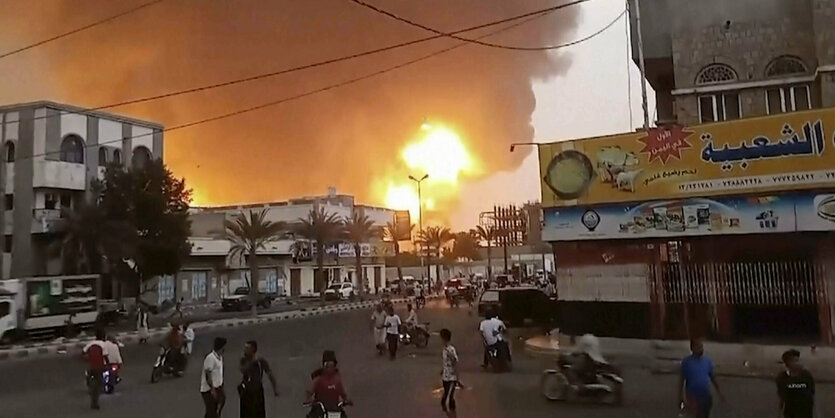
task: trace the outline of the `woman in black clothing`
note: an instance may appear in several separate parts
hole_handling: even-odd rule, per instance
[[[278,397],[278,393],[276,381],[267,361],[263,358],[257,357],[257,343],[254,341],[248,341],[245,345],[244,352],[244,356],[241,360],[241,371],[243,375],[241,384],[237,387],[240,398],[240,418],[266,418],[263,382],[263,375],[266,374],[270,381],[273,389],[274,396]]]

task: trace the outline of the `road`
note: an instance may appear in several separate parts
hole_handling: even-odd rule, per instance
[[[202,417],[202,403],[198,392],[200,355],[208,352],[211,338],[220,334],[228,338],[225,378],[229,400],[223,417],[238,418],[235,384],[240,380],[236,365],[246,339],[257,339],[261,354],[270,362],[277,376],[282,397],[268,400],[268,417],[304,416],[307,411],[300,405],[310,372],[318,364],[323,349],[335,349],[349,393],[357,405],[348,411],[351,417],[441,417],[439,401],[440,341],[435,335],[426,349],[406,348],[400,358],[393,362],[376,356],[372,349],[366,311],[355,311],[326,316],[229,329],[198,336],[193,359],[184,378],[167,378],[156,384],[149,384],[150,369],[157,352],[154,346],[129,346],[123,352],[125,359],[124,380],[114,395],[102,396],[102,411],[90,411],[83,384],[84,363],[80,360],[56,357],[0,363],[0,417],[90,417],[108,414],[127,418]],[[674,388],[676,377],[651,375],[643,369],[630,367],[625,370],[626,399],[624,407],[613,408],[584,404],[548,403],[538,393],[538,380],[543,364],[516,351],[514,373],[498,375],[481,372],[478,366],[481,352],[479,339],[475,331],[477,319],[464,309],[451,310],[434,301],[421,314],[421,320],[430,321],[432,330],[449,327],[463,362],[462,382],[468,387],[458,394],[459,415],[463,417],[671,417],[676,416]],[[749,417],[776,416],[773,383],[764,380],[720,379],[731,407],[719,406],[716,417]],[[835,386],[821,385],[818,390],[822,416],[835,416]]]

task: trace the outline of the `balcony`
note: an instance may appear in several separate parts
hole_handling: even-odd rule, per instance
[[[38,159],[34,161],[33,184],[33,188],[48,188],[74,190],[84,191],[87,185],[86,178],[86,166],[83,164]]]
[[[59,231],[63,218],[62,211],[58,209],[34,209],[33,212],[32,229],[32,233],[47,233]]]

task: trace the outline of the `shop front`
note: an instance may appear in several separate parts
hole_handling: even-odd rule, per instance
[[[541,145],[540,154],[544,222],[542,238],[552,243],[556,259],[563,328],[574,333],[586,332],[640,338],[682,338],[700,336],[718,340],[832,341],[832,302],[829,290],[835,280],[833,266],[835,219],[835,108],[688,127],[669,126],[642,132]]]

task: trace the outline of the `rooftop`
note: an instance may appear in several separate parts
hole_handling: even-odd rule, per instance
[[[102,111],[95,109],[89,109],[77,106],[49,101],[43,100],[41,101],[28,102],[5,105],[0,105],[0,112],[5,112],[33,108],[40,108],[44,107],[59,110],[68,113],[80,114],[85,115],[123,122],[155,129],[163,130],[164,126],[160,123]]]

